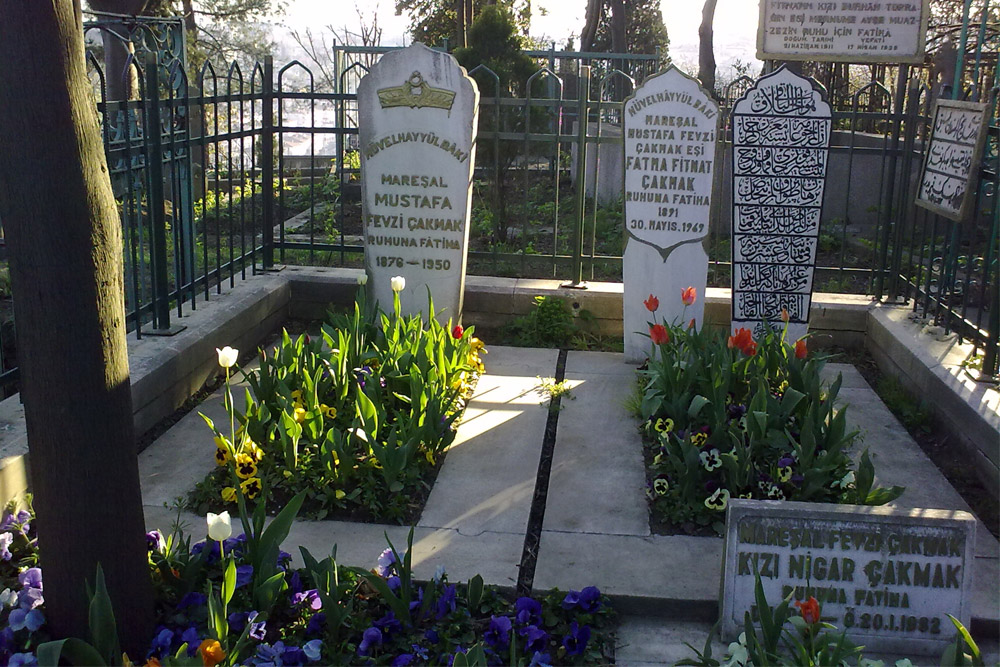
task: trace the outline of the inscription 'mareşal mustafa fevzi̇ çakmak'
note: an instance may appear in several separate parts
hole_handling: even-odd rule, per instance
[[[436,309],[444,318],[460,316],[465,272],[471,178],[474,161],[474,134],[479,95],[475,85],[450,55],[416,45],[386,54],[362,81],[359,95],[365,258],[371,293],[384,306],[393,300],[389,279],[397,274],[406,278],[406,289],[399,295],[403,313],[426,312],[429,291]]]

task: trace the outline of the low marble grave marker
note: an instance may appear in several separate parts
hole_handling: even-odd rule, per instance
[[[648,79],[624,102],[625,204],[626,245],[623,258],[624,297],[623,308],[626,362],[641,362],[650,352],[650,340],[639,332],[648,332],[648,322],[685,323],[693,318],[699,326],[703,317],[708,258],[702,243],[708,232],[719,111],[715,102],[697,81],[671,66],[667,70]],[[690,286],[696,287],[698,297],[692,305],[684,307],[680,292]],[[651,294],[659,299],[659,307],[654,316],[642,303]]]
[[[759,80],[733,107],[733,220],[732,329],[749,328],[757,339],[764,330],[765,319],[773,328],[781,328],[783,308],[789,315],[787,341],[793,342],[807,334],[831,131],[831,110],[812,80],[803,78],[783,67]]]
[[[823,619],[846,631],[849,638],[870,652],[920,653],[938,655],[955,636],[955,628],[945,614],[952,614],[968,627],[970,621],[976,519],[967,512],[926,509],[905,510],[882,507],[837,505],[781,501],[732,500],[727,510],[721,609],[724,639],[734,639],[743,631],[745,612],[755,613],[755,569],[760,574],[765,596],[772,608],[791,592],[794,601],[814,597],[820,602]]]
[[[975,200],[976,186],[986,136],[987,104],[938,99],[935,105],[931,133],[922,169],[916,204],[955,221],[961,221],[967,217]]]
[[[386,309],[394,302],[389,280],[398,274],[406,279],[406,289],[399,295],[403,313],[427,312],[429,289],[440,320],[461,318],[466,264],[479,94],[475,83],[450,55],[416,44],[384,55],[359,83],[358,92],[365,258],[370,294]]]

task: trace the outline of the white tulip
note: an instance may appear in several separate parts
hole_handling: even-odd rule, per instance
[[[229,538],[232,534],[232,530],[231,519],[228,511],[223,511],[221,514],[207,513],[208,536],[212,539],[220,542]]]
[[[391,278],[391,287],[392,291],[397,293],[402,291],[405,287],[405,278],[402,276],[395,276]]]
[[[368,277],[367,273],[363,273],[358,275],[357,279],[357,283],[360,287],[366,285],[368,281]]]
[[[229,346],[226,346],[221,349],[217,348],[219,365],[224,368],[230,368],[235,365],[238,359],[239,351]]]

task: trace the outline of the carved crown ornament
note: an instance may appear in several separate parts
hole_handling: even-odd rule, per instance
[[[418,71],[414,71],[401,86],[379,89],[377,93],[382,108],[404,107],[417,108],[438,108],[450,111],[453,105],[456,93],[445,89],[435,88],[429,85]]]

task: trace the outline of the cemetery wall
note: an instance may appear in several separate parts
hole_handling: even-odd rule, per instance
[[[350,304],[357,289],[358,269],[289,267],[275,274],[253,276],[234,289],[204,303],[175,322],[188,328],[173,337],[128,338],[137,434],[142,433],[179,406],[218,370],[215,348],[230,345],[245,351],[259,344],[287,318],[308,319],[323,318],[331,304]],[[850,348],[868,347],[885,372],[916,388],[918,394],[936,397],[931,406],[965,452],[974,453],[977,470],[996,494],[1000,423],[995,404],[983,397],[985,386],[971,388],[961,377],[960,362],[968,351],[952,343],[939,343],[951,350],[951,356],[930,346],[931,337],[907,330],[909,309],[874,305],[861,295],[815,294],[811,322],[817,345],[834,344]],[[621,283],[592,283],[589,291],[559,289],[558,281],[469,276],[467,282],[466,323],[496,328],[516,316],[530,312],[536,295],[560,296],[593,313],[602,334],[621,336],[622,288]],[[23,409],[17,395],[0,402],[0,503],[22,495],[27,487],[28,471]],[[705,298],[707,323],[727,327],[730,316],[729,290],[710,288]]]

